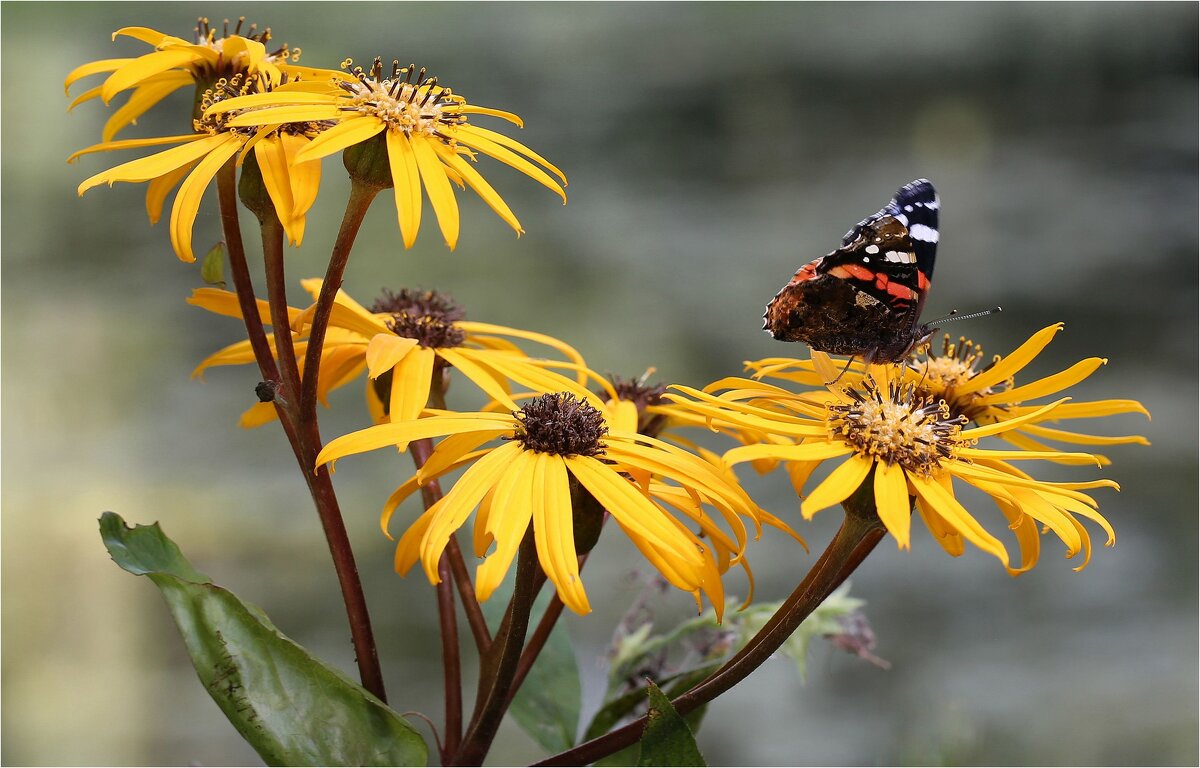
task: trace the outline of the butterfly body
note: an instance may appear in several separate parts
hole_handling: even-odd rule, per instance
[[[919,179],[900,188],[893,199],[877,213],[856,224],[844,237],[840,248],[801,267],[766,307],[764,328],[778,340],[806,342],[812,349],[834,354],[861,356],[865,361],[879,363],[903,360],[937,330],[921,324],[919,319],[930,286],[938,237],[939,199],[930,181]]]

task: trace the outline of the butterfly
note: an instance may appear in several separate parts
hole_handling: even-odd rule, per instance
[[[859,356],[867,363],[899,362],[928,340],[936,330],[919,320],[930,286],[939,236],[938,227],[939,198],[931,182],[920,178],[901,187],[886,206],[849,229],[837,250],[803,265],[766,306],[764,328],[777,340],[805,342],[814,350],[841,355]]]

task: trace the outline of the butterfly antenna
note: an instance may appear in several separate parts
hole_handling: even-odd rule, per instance
[[[964,315],[959,315],[958,310],[954,310],[942,317],[926,323],[930,326],[952,322],[973,319],[999,313],[1003,310],[999,305],[990,309],[979,311]]]

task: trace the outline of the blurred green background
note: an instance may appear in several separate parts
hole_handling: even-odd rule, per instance
[[[479,164],[528,229],[520,240],[476,198],[462,194],[463,233],[456,253],[443,248],[428,211],[417,247],[401,250],[390,198],[377,201],[349,266],[346,289],[368,302],[384,287],[432,286],[452,293],[476,319],[552,333],[577,345],[595,368],[634,376],[655,365],[661,380],[696,385],[739,372],[743,359],[802,352],[760,332],[762,307],[801,263],[830,251],[845,230],[915,176],[932,178],[943,198],[942,242],[928,316],[1003,304],[1004,314],[955,327],[997,354],[1056,320],[1067,326],[1032,371],[1042,375],[1094,354],[1111,362],[1073,393],[1077,398],[1138,397],[1155,419],[1112,419],[1097,431],[1147,434],[1154,446],[1110,449],[1121,493],[1097,493],[1120,538],[1078,575],[1049,538],[1036,571],[1013,580],[978,550],[952,560],[921,529],[908,553],[886,541],[853,578],[893,669],[884,671],[815,643],[806,685],[779,658],[712,706],[698,741],[712,764],[1196,764],[1197,758],[1197,8],[1195,4],[191,4],[3,4],[3,751],[4,764],[256,764],[196,680],[167,612],[150,584],[118,571],[100,546],[95,519],[109,509],[134,522],[160,521],[198,568],[264,609],[290,637],[349,672],[354,668],[343,611],[315,514],[278,428],[242,431],[235,426],[258,378],[249,368],[212,370],[205,384],[188,378],[201,357],[239,338],[239,324],[183,304],[200,272],[173,257],[164,225],[146,226],[141,184],[74,194],[80,180],[133,155],[64,162],[67,153],[97,141],[106,111],[95,101],[67,116],[60,81],[78,63],[145,51],[136,41],[108,39],[122,25],[145,25],[187,38],[197,16],[250,18],[304,51],[303,63],[332,67],[348,55],[365,64],[376,54],[424,64],[472,102],[518,112],[528,124],[518,137],[568,173],[570,204],[488,158]],[[408,468],[381,452],[342,463],[337,480],[371,604],[390,693],[396,708],[440,713],[434,598],[422,577],[396,578],[376,511]],[[567,620],[584,677],[585,715],[598,704],[612,627],[639,592],[629,547],[607,535],[586,571],[596,612]],[[348,188],[340,164],[331,159],[303,248],[287,256],[294,279],[321,274]],[[814,559],[770,533],[751,549],[762,599],[781,599]],[[360,389],[349,386],[322,420],[327,437],[365,424]],[[168,135],[188,130],[183,95],[123,135]],[[799,515],[782,476],[750,481],[760,503],[794,522]],[[535,744],[507,722],[491,760],[524,764],[541,756]],[[220,238],[211,192],[195,227],[198,251]],[[838,517],[832,510],[801,528],[817,548],[828,540]],[[689,597],[667,593],[653,602],[664,617],[687,615]],[[994,529],[1001,518],[977,498],[968,504]]]

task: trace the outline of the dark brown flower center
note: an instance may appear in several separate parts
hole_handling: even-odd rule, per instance
[[[465,320],[465,311],[455,303],[451,297],[433,290],[426,291],[403,288],[398,291],[384,290],[382,294],[371,307],[370,311],[374,313],[403,314],[437,317],[449,321]]]
[[[543,395],[531,401],[514,414],[519,423],[513,439],[519,440],[528,450],[565,456],[581,455],[586,456],[596,456],[605,452],[600,440],[607,432],[602,413],[597,409],[568,393],[552,393]]]
[[[402,312],[393,315],[386,323],[393,332],[402,337],[416,339],[420,346],[435,349],[461,346],[465,338],[465,332],[451,321],[435,315],[413,314]]]
[[[653,367],[637,378],[627,379],[610,374],[610,380],[619,400],[633,402],[637,408],[639,416],[638,423],[638,433],[656,437],[666,425],[666,419],[661,413],[647,413],[647,408],[660,404],[667,385],[659,384],[648,384],[647,380],[654,371]],[[598,393],[602,397],[608,397],[607,393]]]

